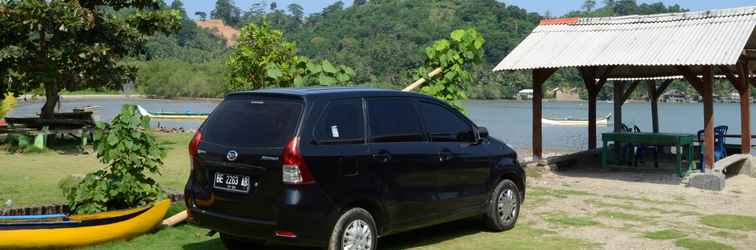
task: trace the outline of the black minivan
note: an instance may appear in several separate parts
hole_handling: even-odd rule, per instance
[[[228,94],[196,133],[189,145],[192,171],[185,188],[185,199],[191,223],[219,232],[223,242],[228,248],[235,249],[269,243],[326,247],[330,249],[376,249],[378,237],[478,215],[492,231],[502,231],[514,227],[525,192],[525,175],[518,163],[516,153],[504,143],[489,136],[487,130],[476,125],[448,104],[426,95],[390,90],[355,88],[306,88],[302,89],[272,89]]]

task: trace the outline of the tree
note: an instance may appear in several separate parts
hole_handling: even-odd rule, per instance
[[[215,7],[211,12],[211,18],[215,19],[219,19],[223,20],[225,24],[232,26],[239,26],[241,19],[241,10],[236,6],[234,4],[232,0],[217,0]]]
[[[0,49],[0,93],[10,92],[20,94],[37,89],[45,89],[46,102],[41,109],[42,118],[51,118],[59,98],[58,93],[63,89],[73,90],[81,88],[116,87],[133,79],[135,68],[119,62],[125,57],[138,54],[142,47],[146,36],[161,32],[176,32],[181,15],[176,10],[161,10],[161,0],[124,1],[98,1],[28,0],[26,1],[4,1],[0,2]]]
[[[238,42],[238,46],[230,56],[228,60],[229,75],[231,76],[227,90],[239,90],[265,88],[275,84],[265,78],[268,74],[267,69],[270,65],[274,65],[281,70],[287,70],[293,64],[292,60],[296,55],[296,44],[285,41],[282,32],[278,30],[271,30],[267,21],[264,21],[262,25],[251,23],[242,28]]]
[[[362,5],[367,4],[368,1],[366,0],[354,0],[353,3],[354,6],[358,6]]]
[[[304,10],[302,6],[298,4],[293,3],[288,5],[288,11],[298,20],[302,20],[302,19],[304,15]]]
[[[183,15],[187,15],[186,14],[184,7],[183,2],[179,0],[173,0],[170,6],[171,9],[180,11]]]
[[[482,35],[473,28],[465,30],[461,29],[453,31],[450,36],[450,40],[444,39],[438,40],[431,46],[425,48],[425,53],[427,57],[425,64],[417,71],[418,77],[424,77],[435,68],[441,68],[442,72],[440,76],[433,79],[419,90],[426,94],[434,96],[447,102],[454,107],[464,112],[464,110],[459,101],[467,98],[464,90],[466,85],[472,81],[472,75],[467,69],[480,62],[484,52],[483,48],[485,41]]]
[[[201,21],[205,21],[207,18],[207,13],[202,11],[198,11],[194,13],[196,14],[195,15],[199,17]]]
[[[285,40],[280,30],[271,29],[265,18],[260,26],[252,22],[242,29],[236,50],[229,56],[228,65],[230,75],[229,90],[246,90],[271,87],[300,87],[318,85],[350,85],[355,72],[350,68],[342,65],[334,65],[326,60],[315,62],[306,57],[296,55],[296,45]]]
[[[616,1],[613,7],[614,12],[618,15],[628,15],[638,13],[638,6],[636,0],[618,0],[620,1]]]
[[[596,0],[585,0],[584,4],[583,5],[583,10],[587,12],[590,12],[595,8],[596,4]]]
[[[271,11],[275,11],[277,8],[277,4],[275,1],[270,4],[270,9]]]

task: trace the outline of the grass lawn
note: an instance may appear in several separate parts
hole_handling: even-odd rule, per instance
[[[592,248],[596,246],[585,241],[557,236],[556,232],[539,229],[520,223],[512,230],[499,233],[486,232],[481,222],[474,219],[467,219],[400,234],[388,236],[380,239],[379,243],[380,249],[505,249],[585,249]],[[173,228],[163,228],[142,236],[126,241],[117,241],[84,248],[88,250],[106,250],[165,249],[204,250],[225,249],[217,234],[213,236],[207,236],[208,230],[184,224]],[[296,249],[303,250],[309,248],[297,248],[281,246],[268,246],[264,249]],[[184,208],[180,205],[174,205],[169,214],[177,212]]]
[[[72,175],[84,175],[92,171],[106,167],[92,154],[81,154],[76,150],[69,147],[53,147],[42,152],[15,154],[8,153],[5,149],[0,149],[0,190],[0,201],[4,202],[9,199],[13,201],[13,207],[32,205],[38,205],[56,203],[65,203],[64,198],[57,184],[62,178]],[[189,173],[189,166],[187,146],[192,134],[157,134],[158,138],[169,149],[164,166],[161,170],[162,175],[155,177],[164,189],[173,192],[182,191]]]
[[[379,242],[381,249],[559,249],[580,249],[593,248],[594,245],[586,241],[559,236],[554,232],[532,227],[523,222],[518,223],[515,229],[500,233],[488,232],[479,220],[468,219],[382,238]],[[79,154],[77,150],[54,147],[52,149],[36,153],[11,154],[0,148],[0,200],[5,201],[11,198],[15,206],[36,205],[65,202],[57,185],[58,181],[69,175],[83,175],[91,171],[104,167],[93,154]],[[85,249],[122,249],[126,250],[139,249],[224,249],[218,235],[206,236],[208,230],[184,224],[173,228],[163,228],[127,241],[118,241],[90,247]],[[157,134],[159,140],[169,148],[162,175],[155,177],[165,189],[181,192],[189,173],[188,156],[186,146],[191,138],[192,134]],[[171,207],[171,214],[184,209],[180,203]],[[289,249],[285,247],[270,247],[266,249]],[[532,206],[536,203],[526,202],[525,206]],[[575,193],[565,192],[560,195],[567,195]]]

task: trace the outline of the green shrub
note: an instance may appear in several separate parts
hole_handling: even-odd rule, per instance
[[[201,64],[194,64],[172,59],[161,59],[144,63],[139,66],[138,79],[137,85],[140,92],[147,95],[165,97],[169,98],[174,97],[217,97],[222,96],[225,92],[224,85],[226,70],[225,65],[219,61],[215,61]]]
[[[159,169],[164,164],[162,160],[165,156],[165,150],[148,131],[149,127],[149,118],[140,116],[135,105],[124,105],[120,113],[112,120],[111,124],[103,123],[98,123],[95,133],[95,150],[100,161],[108,165],[106,168],[88,174],[76,184],[67,181],[60,185],[71,209],[77,213],[84,214],[100,212],[115,209],[131,208],[139,206],[143,206],[165,197],[165,195],[154,179],[147,175],[152,174],[159,174]]]

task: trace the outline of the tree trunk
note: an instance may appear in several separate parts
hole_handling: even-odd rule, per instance
[[[55,107],[59,101],[59,89],[57,83],[44,83],[46,99],[41,111],[41,118],[49,119],[52,118],[55,111]]]

